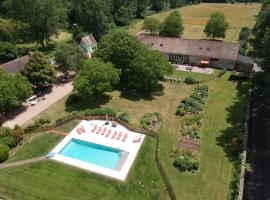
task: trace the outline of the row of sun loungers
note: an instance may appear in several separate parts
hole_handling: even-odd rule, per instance
[[[126,133],[124,134],[121,132],[114,131],[114,133],[110,128],[108,131],[107,127],[99,127],[96,125],[95,124],[91,131],[93,133],[103,135],[108,138],[109,136],[112,139],[120,140],[122,136],[122,142],[125,142],[127,140],[128,136],[128,134]],[[78,134],[85,133],[86,131],[84,127],[82,126],[76,129]],[[133,139],[133,143],[136,143],[141,141],[141,137],[140,137]]]

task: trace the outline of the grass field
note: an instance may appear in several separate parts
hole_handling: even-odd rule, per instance
[[[146,112],[159,112],[163,115],[164,123],[161,133],[160,154],[162,162],[179,199],[190,200],[196,199],[219,200],[226,199],[229,192],[232,168],[233,164],[228,153],[228,148],[231,136],[234,132],[233,128],[236,121],[242,118],[241,114],[231,119],[232,112],[239,110],[239,106],[234,107],[235,103],[238,102],[237,89],[228,79],[230,73],[226,73],[223,77],[206,83],[210,89],[210,95],[203,113],[202,144],[200,155],[200,168],[199,172],[195,174],[185,173],[179,173],[172,165],[172,161],[169,155],[172,149],[178,142],[181,137],[180,131],[182,124],[182,118],[175,115],[176,108],[181,100],[192,92],[193,86],[189,86],[184,84],[173,84],[165,83],[163,93],[155,95],[151,99],[147,98],[137,98],[124,96],[118,91],[107,93],[110,97],[108,101],[102,103],[99,107],[110,107],[118,111],[124,111],[129,113],[133,118],[137,120]],[[116,181],[112,181],[98,175],[86,173],[78,169],[49,161],[26,166],[3,170],[0,171],[0,192],[5,194],[12,199],[37,199],[41,197],[44,199],[96,199],[101,195],[103,195],[101,199],[168,199],[168,197],[161,179],[154,162],[154,142],[152,138],[147,138],[130,173],[127,183],[121,185]],[[31,143],[25,144],[13,159],[29,158],[37,152],[47,151],[56,143],[57,139],[46,138],[42,139],[37,137],[36,141],[43,141],[48,147]],[[66,97],[61,100],[39,115],[38,117],[50,117],[52,120],[68,113],[65,109]],[[68,131],[78,123],[78,120],[67,124],[58,129]],[[201,80],[209,80],[212,76],[192,73],[190,74]],[[175,72],[174,76],[184,79],[190,72]],[[27,150],[31,148],[33,152]]]
[[[230,25],[225,41],[229,41],[232,42],[237,40],[239,32],[242,26],[247,26],[252,27],[255,22],[255,17],[258,13],[262,4],[257,3],[249,4],[246,5],[238,3],[236,4],[225,4],[203,3],[196,5],[192,6],[188,6],[178,9],[181,14],[183,18],[184,26],[185,29],[182,38],[195,39],[199,39],[206,38],[203,31],[206,23],[209,17],[212,13],[217,11],[222,13],[226,16],[227,20]],[[143,21],[141,21],[132,24],[128,29],[128,32],[134,35],[141,31]],[[153,15],[153,16],[162,21],[163,21],[166,16],[168,16],[171,11],[167,11],[169,12],[164,12]]]

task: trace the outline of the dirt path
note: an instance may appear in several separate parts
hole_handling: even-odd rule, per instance
[[[21,125],[28,121],[47,108],[65,96],[73,90],[72,82],[70,82],[62,85],[60,85],[54,86],[49,94],[45,94],[37,104],[33,106],[28,106],[26,110],[19,114],[14,118],[11,120],[6,121],[3,125],[3,126],[7,126],[13,128],[16,124]]]
[[[38,157],[36,158],[25,160],[13,162],[12,163],[0,164],[0,170],[3,169],[14,167],[20,166],[22,165],[29,164],[41,161],[47,159],[46,157]]]

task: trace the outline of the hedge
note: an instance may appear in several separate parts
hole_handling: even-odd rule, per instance
[[[9,149],[8,145],[0,143],[0,163],[8,159],[9,155]]]

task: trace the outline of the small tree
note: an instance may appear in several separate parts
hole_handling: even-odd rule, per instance
[[[143,29],[152,32],[150,33],[155,33],[159,31],[160,25],[160,21],[157,19],[153,17],[147,17],[144,21]]]
[[[119,80],[119,76],[118,72],[113,66],[111,63],[105,63],[101,61],[102,60],[96,58],[92,58],[92,59],[87,61],[84,65],[82,69],[76,77],[74,81],[74,88],[78,93],[78,95],[84,98],[88,98],[95,95],[96,99],[106,91],[110,91],[113,87],[114,86],[118,84]]]
[[[49,63],[43,54],[39,52],[35,52],[31,57],[28,63],[26,64],[24,73],[25,75],[28,79],[34,86],[39,87],[45,86],[52,83],[55,77],[55,71],[54,69]]]
[[[0,71],[0,112],[5,112],[14,107],[18,106],[29,97],[31,96],[32,92],[32,88],[30,83],[29,83],[25,77],[20,74],[19,73],[14,76],[9,75],[5,72],[1,70]]]
[[[80,42],[84,35],[83,29],[79,26],[79,25],[75,24],[74,23],[72,33],[72,37],[75,42],[80,43]]]
[[[0,163],[8,159],[9,155],[9,148],[6,144],[0,143]]]
[[[216,12],[210,16],[210,18],[205,26],[204,33],[208,36],[206,37],[210,37],[214,40],[216,38],[225,38],[226,36],[226,32],[229,27],[229,25],[225,18],[225,17],[222,13]]]
[[[182,18],[179,12],[178,11],[174,11],[166,18],[165,19],[162,25],[161,24],[161,29],[160,34],[161,36],[170,37],[180,37],[182,34],[184,30]]]
[[[0,63],[9,61],[15,59],[18,55],[18,51],[15,45],[8,42],[0,42]]]
[[[57,46],[55,55],[55,59],[57,63],[59,66],[59,70],[63,72],[65,75],[65,77],[67,77],[69,71],[73,71],[78,72],[80,68],[81,70],[83,63],[84,65],[85,58],[83,53],[79,47],[72,44],[69,44],[65,43],[58,46]]]

